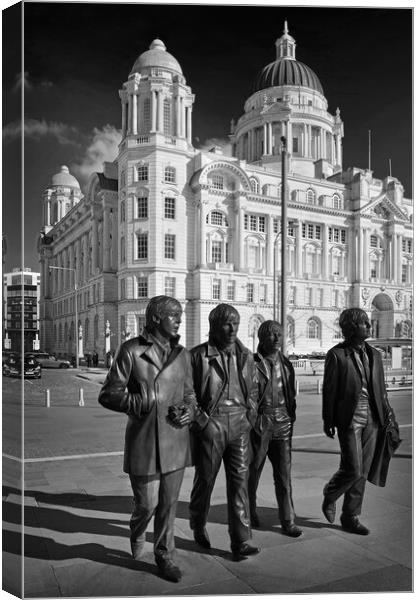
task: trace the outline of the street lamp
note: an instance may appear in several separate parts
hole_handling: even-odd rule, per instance
[[[76,350],[75,354],[76,362],[76,368],[79,368],[79,359],[78,336],[78,309],[77,290],[76,269],[74,268],[67,267],[49,266],[49,269],[61,270],[65,271],[69,271],[73,272],[74,276],[74,283],[75,305],[75,326],[74,330],[75,332]]]

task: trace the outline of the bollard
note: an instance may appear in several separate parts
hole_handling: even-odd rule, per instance
[[[317,380],[317,394],[321,394],[321,382],[320,380],[321,379]]]
[[[300,381],[296,380],[296,395],[300,394],[299,393],[299,382]]]
[[[79,405],[80,407],[84,406],[84,393],[83,388],[80,388],[79,391]]]
[[[50,390],[48,389],[46,389],[45,402],[45,406],[49,408],[50,406]]]

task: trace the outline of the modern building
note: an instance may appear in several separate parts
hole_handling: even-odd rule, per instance
[[[40,291],[40,273],[32,272],[30,268],[16,268],[10,273],[4,273],[3,278],[3,328],[4,334],[3,349],[22,353],[22,331],[23,333],[23,351],[28,352],[39,349],[39,313]]]
[[[87,194],[82,198],[76,180],[66,171],[61,174],[74,183],[62,186],[61,209],[48,209],[48,203],[58,201],[57,182],[44,194],[45,224],[40,251],[42,267],[41,332],[46,348],[64,353],[70,348],[75,322],[72,281],[63,271],[48,275],[49,266],[67,267],[76,274],[79,303],[79,324],[86,349],[104,351],[105,333],[113,348],[142,329],[148,298],[162,293],[177,297],[185,310],[181,333],[187,348],[207,339],[209,311],[219,302],[235,304],[241,316],[240,337],[252,350],[256,347],[259,323],[273,316],[274,286],[281,283],[281,138],[285,138],[288,157],[287,188],[288,352],[325,351],[339,339],[338,315],[344,307],[361,306],[372,317],[374,337],[410,336],[412,315],[413,201],[405,197],[402,183],[392,176],[379,181],[368,168],[343,168],[344,127],[339,108],[331,112],[321,83],[312,69],[296,59],[296,44],[285,25],[284,34],[276,41],[276,56],[255,78],[253,94],[245,100],[243,115],[230,125],[231,157],[216,147],[207,153],[192,146],[192,110],[200,108],[177,60],[167,51],[163,42],[157,39],[137,59],[121,89],[122,138],[117,159],[91,178]],[[278,315],[280,294],[275,292]]]

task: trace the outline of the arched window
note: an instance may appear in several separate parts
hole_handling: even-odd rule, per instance
[[[269,195],[270,188],[269,184],[265,184],[264,186],[263,184],[262,190],[262,194],[265,195]]]
[[[332,197],[332,205],[333,209],[342,209],[342,199],[338,194],[334,194]]]
[[[206,223],[215,226],[220,226],[227,227],[228,225],[227,219],[223,213],[219,211],[210,211],[212,212],[208,214],[206,218]]]
[[[320,339],[320,327],[319,323],[315,318],[314,320],[313,318],[308,320],[307,327],[307,338],[310,339]]]
[[[125,200],[122,200],[120,204],[120,221],[121,223],[125,222],[126,216],[126,211]]]
[[[253,177],[251,178],[250,179],[250,183],[251,189],[253,193],[259,193],[259,183],[257,179]]]
[[[307,204],[315,204],[315,193],[313,189],[308,189],[306,193],[306,200]]]
[[[175,167],[169,166],[165,168],[164,175],[164,181],[168,183],[175,183],[176,179],[176,171]]]

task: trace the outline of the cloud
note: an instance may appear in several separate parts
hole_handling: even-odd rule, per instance
[[[199,149],[203,151],[207,151],[211,150],[214,146],[218,146],[222,151],[224,155],[228,156],[232,156],[232,151],[231,144],[229,140],[225,138],[210,138],[201,143],[203,144],[199,143]],[[196,138],[198,142],[200,141]]]
[[[22,73],[18,73],[15,77],[15,82],[11,92],[15,93],[20,92],[23,86],[25,92],[28,92],[36,88],[47,89],[51,88],[54,84],[48,80],[41,80],[36,83],[30,80],[29,73],[27,70]]]
[[[22,86],[24,87],[25,91],[28,91],[32,89],[32,85],[29,80],[29,73],[26,71],[19,73],[15,76],[15,83],[12,89],[13,92],[17,92],[21,90]]]
[[[80,163],[72,165],[72,171],[77,178],[82,182],[86,183],[91,174],[95,172],[103,172],[103,162],[113,162],[117,156],[118,152],[118,146],[122,139],[121,132],[113,126],[107,124],[100,129],[94,128],[89,145],[86,150],[85,155]]]
[[[80,145],[80,134],[77,128],[62,123],[54,122],[48,122],[44,120],[30,119],[24,120],[24,133],[25,139],[29,139],[35,141],[39,141],[47,136],[54,136],[60,145]],[[15,121],[6,125],[3,129],[3,142],[8,143],[20,138],[22,134],[22,123],[19,121]]]

